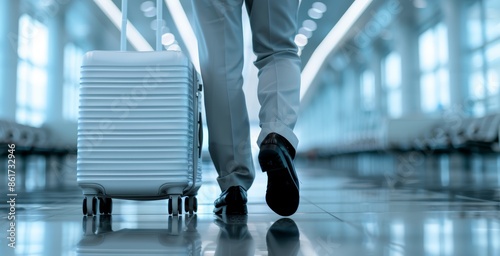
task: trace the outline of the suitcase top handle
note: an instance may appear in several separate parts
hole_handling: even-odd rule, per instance
[[[121,6],[122,12],[121,32],[120,45],[120,50],[122,51],[126,51],[127,49],[127,40],[126,42],[127,26],[128,0],[122,0],[122,8]],[[157,0],[156,11],[157,11],[156,15],[157,19],[156,40],[156,51],[162,51],[161,37],[162,35],[162,19],[161,19],[163,11],[162,12],[163,3],[162,5],[162,0]]]

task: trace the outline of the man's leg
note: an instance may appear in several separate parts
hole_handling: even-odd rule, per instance
[[[253,36],[253,48],[257,58],[255,64],[259,70],[258,98],[261,105],[259,116],[262,129],[257,142],[260,145],[266,136],[271,132],[275,132],[286,138],[295,149],[298,144],[298,140],[293,131],[296,122],[300,100],[300,82],[301,62],[297,52],[297,47],[294,41],[297,29],[297,16],[299,0],[291,0],[270,1],[265,0],[246,0]]]
[[[243,0],[224,1],[220,0],[192,0],[195,9],[199,44],[201,71],[204,84],[205,105],[209,135],[209,150],[216,169],[218,173],[218,182],[222,191],[234,186],[240,186],[247,191],[252,184],[255,176],[251,152],[248,114],[246,107],[245,98],[242,87],[243,83],[242,71],[243,67],[243,42],[241,14]]]
[[[261,129],[258,141],[260,147],[259,162],[263,171],[267,173],[268,181],[266,195],[266,202],[272,210],[281,215],[287,216],[295,213],[299,204],[299,185],[293,162],[295,155],[298,140],[293,131],[296,122],[300,99],[300,59],[297,53],[297,47],[294,41],[297,29],[297,16],[299,0],[291,0],[270,1],[265,0],[246,0],[253,36],[253,47],[257,57],[255,64],[259,70],[258,98],[261,105],[261,109],[259,114]]]

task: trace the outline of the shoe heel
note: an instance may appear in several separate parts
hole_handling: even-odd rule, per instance
[[[263,172],[277,170],[286,168],[285,161],[286,161],[281,150],[277,145],[270,144],[268,145],[263,145],[260,150],[259,156],[258,157],[261,168]]]

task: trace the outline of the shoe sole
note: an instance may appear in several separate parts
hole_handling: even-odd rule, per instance
[[[293,177],[294,175],[293,163],[288,160],[287,159],[281,149],[276,145],[262,145],[258,158],[263,172],[266,172],[268,176],[268,185],[266,195],[266,202],[271,209],[278,214],[284,216],[289,216],[295,213],[298,207],[300,198],[299,193],[299,188]]]

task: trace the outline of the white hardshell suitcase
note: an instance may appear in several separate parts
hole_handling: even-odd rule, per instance
[[[168,213],[176,215],[182,212],[182,197],[186,195],[185,204],[186,212],[194,213],[197,207],[196,194],[201,185],[201,167],[200,158],[202,135],[201,114],[200,110],[201,86],[198,75],[189,59],[180,51],[135,52],[119,51],[91,51],[85,55],[81,70],[80,99],[78,125],[78,139],[77,180],[84,193],[83,211],[84,215],[103,214],[112,214],[112,198],[142,200],[168,199]]]

